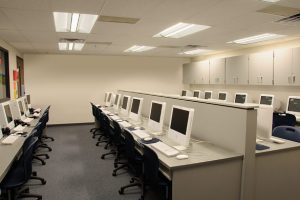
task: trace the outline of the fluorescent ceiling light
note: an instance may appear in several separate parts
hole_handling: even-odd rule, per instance
[[[168,28],[153,36],[154,37],[164,37],[175,38],[179,38],[198,32],[210,28],[210,26],[193,24],[184,23],[180,22]]]
[[[180,53],[180,54],[191,55],[199,55],[204,53],[211,52],[211,50],[203,49],[193,49],[195,50],[191,50]]]
[[[74,13],[54,12],[53,13],[55,24],[56,32],[73,32],[86,33],[90,33],[93,27],[97,20],[98,16],[99,15],[84,14]]]
[[[124,52],[141,52],[150,50],[155,48],[157,47],[145,46],[141,46],[135,45],[125,50]]]
[[[59,47],[59,50],[64,51],[62,50],[67,50],[67,42],[60,42],[58,43]]]
[[[278,2],[281,0],[263,0],[261,1],[273,3]]]
[[[269,33],[264,33],[266,34],[262,34],[254,36],[249,37],[236,40],[229,42],[227,43],[247,44],[255,43],[259,42],[271,40],[280,38],[285,37],[285,35],[281,35]]]
[[[74,46],[74,50],[77,51],[81,51],[84,46],[84,43],[75,43]]]

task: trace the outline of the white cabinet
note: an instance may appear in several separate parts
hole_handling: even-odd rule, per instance
[[[210,84],[225,84],[225,58],[220,58],[222,59],[214,59],[210,60],[209,74],[210,80]]]
[[[293,53],[292,70],[292,77],[291,77],[293,85],[295,85],[300,86],[300,48],[295,48],[293,49]]]
[[[249,84],[254,85],[273,85],[273,51],[266,51],[268,52],[263,52],[252,54],[249,55]]]
[[[203,61],[199,62],[195,62],[186,64],[183,65],[183,83],[186,84],[209,84],[209,61]]]
[[[240,85],[247,85],[248,83],[248,59],[249,59],[248,55],[244,55],[242,56],[238,56],[226,58],[226,84],[231,84],[231,85],[235,84]]]
[[[293,49],[278,49],[274,50],[274,85],[289,85],[293,84],[292,72],[293,54]]]

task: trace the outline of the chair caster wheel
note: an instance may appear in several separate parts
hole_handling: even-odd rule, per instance
[[[120,195],[124,194],[124,191],[121,189],[118,191]]]
[[[114,168],[117,168],[118,166],[118,164],[114,164]]]
[[[112,176],[116,176],[116,172],[114,172],[113,171]]]
[[[131,178],[130,183],[134,183],[134,179],[132,179]]]
[[[46,155],[46,159],[49,159],[51,157],[48,155]]]
[[[46,185],[47,181],[45,180],[43,180],[42,183],[42,185]]]
[[[46,165],[45,161],[44,163],[43,161],[42,165]]]
[[[104,154],[103,156],[102,154],[101,159],[103,159],[104,161],[105,157]]]

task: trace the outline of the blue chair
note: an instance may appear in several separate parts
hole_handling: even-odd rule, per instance
[[[25,142],[23,146],[23,153],[19,160],[13,164],[11,168],[0,185],[0,188],[5,191],[6,196],[7,194],[7,199],[16,200],[14,199],[23,198],[35,198],[39,200],[43,200],[41,195],[31,194],[29,192],[29,188],[22,188],[32,176],[32,162],[34,146],[36,143],[38,139],[35,137],[29,137]]]
[[[296,124],[296,117],[293,115],[288,113],[284,113],[274,112],[273,115],[273,129],[277,127],[278,126],[295,126]]]
[[[288,140],[294,141],[300,143],[300,129],[295,127],[287,126],[277,126],[273,131],[272,135],[274,136]]]

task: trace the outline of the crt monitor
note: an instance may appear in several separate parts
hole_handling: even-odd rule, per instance
[[[227,101],[227,92],[219,92],[218,95],[218,100]]]
[[[121,113],[125,115],[129,114],[128,113],[130,101],[130,98],[132,97],[125,95],[124,94],[121,106]]]
[[[28,98],[23,98],[24,106],[26,116],[27,115],[31,114],[30,113],[28,104],[27,99]]]
[[[114,106],[113,104],[114,109],[118,109],[119,107],[121,96],[121,94],[116,94],[114,101]]]
[[[105,104],[105,106],[111,106],[113,98],[113,93],[109,92],[108,92]]]
[[[288,98],[286,112],[292,114],[294,114],[296,116],[297,120],[298,121],[300,114],[300,96],[289,96]]]
[[[189,145],[190,138],[192,127],[194,113],[194,109],[193,108],[189,108],[173,105],[172,108],[169,126],[168,137],[172,139],[177,143],[180,145],[185,147]]]
[[[247,96],[249,96],[245,93],[237,93],[236,92],[235,97],[234,103],[238,103],[243,104],[247,102]]]
[[[153,101],[151,103],[150,113],[148,123],[148,127],[151,131],[158,132],[162,132],[164,118],[165,112],[166,103],[165,102]]]
[[[27,94],[25,96],[27,100],[28,104],[31,104],[31,101],[30,96],[31,95]]]
[[[131,106],[129,114],[129,118],[133,119],[131,120],[137,120],[135,121],[139,120],[141,113],[142,106],[143,102],[143,98],[141,98],[133,97],[132,99]]]
[[[204,99],[211,99],[212,97],[212,91],[205,91],[204,95]]]
[[[182,90],[181,96],[187,96],[187,91],[186,90]]]
[[[274,95],[270,95],[262,94],[260,96],[260,100],[259,104],[262,105],[266,105],[273,106]]]
[[[2,103],[0,107],[1,113],[1,126],[3,127],[7,127],[11,129],[15,127],[14,122],[12,114],[11,106],[9,101]]]
[[[201,94],[201,91],[199,90],[194,90],[193,93],[193,97],[198,98],[200,98]]]

